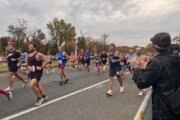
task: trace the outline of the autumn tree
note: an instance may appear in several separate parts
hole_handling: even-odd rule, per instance
[[[16,47],[18,50],[20,46],[22,49],[25,45],[26,40],[25,42],[26,35],[27,25],[27,20],[26,22],[23,18],[22,20],[18,19],[17,22],[17,24],[15,25],[10,25],[8,26],[8,30],[7,30],[9,34],[10,32],[11,37],[16,41]]]
[[[51,22],[50,20],[49,23],[47,25],[48,31],[50,35],[51,39],[50,42],[52,47],[57,50],[58,46],[60,46],[63,42],[67,42],[65,43],[68,44],[75,40],[76,33],[75,32],[75,27],[70,23],[65,22],[63,19],[54,18]],[[54,49],[53,51],[55,51]]]

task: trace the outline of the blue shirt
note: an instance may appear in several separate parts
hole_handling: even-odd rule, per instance
[[[25,63],[26,55],[27,54],[23,53],[22,52],[21,57],[20,63],[24,64]]]
[[[90,60],[91,55],[90,52],[86,52],[84,56],[85,56],[85,60]]]
[[[121,67],[120,62],[118,62],[112,63],[113,58],[115,60],[121,59],[119,57],[114,55],[116,53],[112,52],[114,53],[109,54],[109,60],[110,68],[109,69],[113,71],[120,71],[121,69]]]
[[[64,52],[59,52],[55,55],[57,56],[59,66],[65,66],[67,62],[67,60],[64,56]]]
[[[128,54],[126,57],[127,60],[131,59],[137,55],[135,54]]]

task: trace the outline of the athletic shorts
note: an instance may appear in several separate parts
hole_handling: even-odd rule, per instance
[[[65,66],[59,66],[59,70],[64,70],[65,68]]]
[[[120,71],[109,70],[109,77],[115,77],[115,76],[119,78],[120,76]]]
[[[79,60],[79,64],[83,64],[84,65],[85,64],[85,60]]]
[[[89,67],[90,63],[90,60],[86,60],[85,62]]]
[[[33,79],[35,79],[39,82],[42,76],[43,72],[39,73],[29,73],[28,78],[32,80]]]
[[[101,63],[96,63],[96,67],[101,67]]]
[[[9,72],[17,72],[19,68],[16,66],[13,66],[9,67]]]
[[[107,61],[102,61],[102,64],[105,65],[106,65]]]

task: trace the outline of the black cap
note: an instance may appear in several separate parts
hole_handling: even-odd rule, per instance
[[[170,33],[163,32],[159,33],[155,34],[156,35],[152,38],[151,38],[150,42],[151,40],[152,42],[155,46],[157,49],[168,49],[170,47],[171,43],[171,36],[168,34]]]

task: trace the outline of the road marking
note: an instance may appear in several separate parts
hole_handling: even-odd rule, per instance
[[[56,102],[67,98],[82,92],[98,86],[103,84],[107,82],[108,82],[109,79],[108,79],[106,80],[105,80],[96,84],[90,86],[82,89],[80,90],[78,90],[69,94],[63,96],[50,101],[45,103],[38,107],[34,107],[21,112],[15,114],[2,119],[0,120],[9,120],[23,115],[31,112],[46,106]]]

